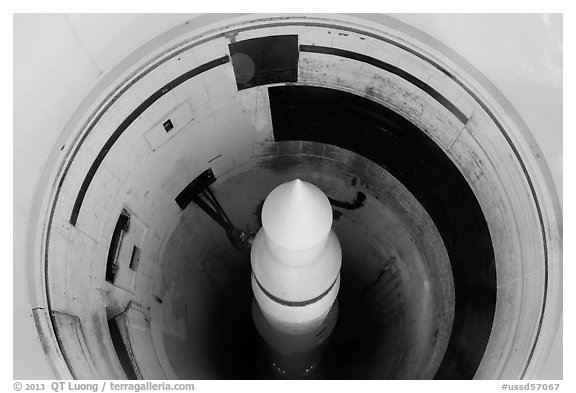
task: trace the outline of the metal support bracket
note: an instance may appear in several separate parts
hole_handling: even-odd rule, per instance
[[[197,177],[177,196],[176,201],[182,210],[191,202],[193,202],[206,213],[225,230],[229,239],[234,247],[240,251],[245,250],[250,248],[254,235],[250,230],[242,230],[234,226],[230,219],[209,187],[217,180],[211,168],[203,172]]]

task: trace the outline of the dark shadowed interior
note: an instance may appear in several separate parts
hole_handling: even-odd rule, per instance
[[[343,248],[342,281],[339,297],[340,313],[329,352],[310,378],[353,379],[412,379],[416,378],[467,379],[473,377],[485,350],[491,329],[495,303],[496,283],[492,245],[484,216],[470,188],[458,170],[437,145],[407,120],[384,107],[364,98],[332,89],[298,86],[269,87],[275,142],[269,144],[265,156],[227,174],[213,184],[214,192],[236,226],[256,230],[260,228],[259,213],[265,196],[278,184],[297,178],[314,183],[324,191],[333,203],[334,227]],[[162,277],[157,277],[160,297],[176,319],[164,322],[163,336],[168,358],[179,378],[193,379],[204,378],[250,379],[278,377],[259,349],[259,338],[252,322],[249,251],[240,252],[232,247],[223,230],[195,205],[191,204],[184,211],[164,251]]]

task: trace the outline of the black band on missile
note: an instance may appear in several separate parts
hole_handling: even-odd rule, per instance
[[[303,301],[288,301],[277,297],[267,291],[261,284],[258,280],[255,274],[253,273],[254,278],[258,286],[263,293],[269,298],[273,301],[279,304],[290,307],[303,307],[314,303],[320,300],[324,297],[329,293],[336,283],[339,277],[339,274],[334,281],[327,290],[318,296],[312,299]]]

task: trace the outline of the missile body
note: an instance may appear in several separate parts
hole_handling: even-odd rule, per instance
[[[322,357],[329,337],[336,324],[338,310],[337,297],[340,284],[341,250],[339,242],[332,228],[332,209],[327,197],[318,187],[298,179],[278,186],[266,198],[262,212],[262,226],[254,240],[251,252],[252,275],[251,280],[254,294],[253,315],[255,324],[262,338],[268,347],[268,352],[276,370],[286,376],[297,377],[304,376],[312,370]]]

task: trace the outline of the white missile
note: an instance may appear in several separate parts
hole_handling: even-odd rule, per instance
[[[251,249],[252,285],[254,296],[259,308],[254,314],[256,325],[263,339],[275,350],[285,356],[293,358],[308,352],[318,352],[318,347],[330,334],[336,324],[337,308],[335,304],[340,284],[340,271],[342,255],[339,242],[332,228],[332,208],[326,195],[316,186],[298,179],[279,185],[269,194],[264,203],[262,213],[262,227],[256,235]]]

